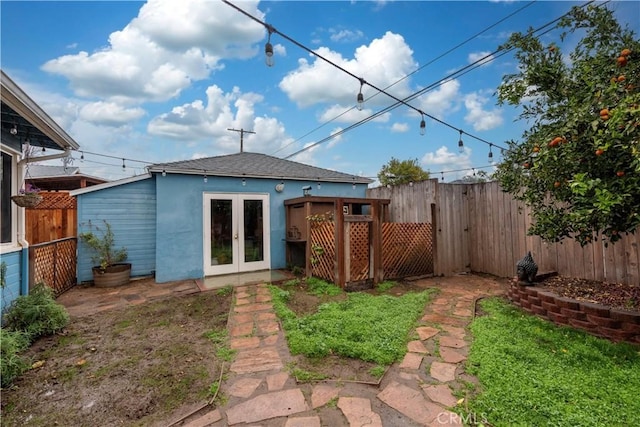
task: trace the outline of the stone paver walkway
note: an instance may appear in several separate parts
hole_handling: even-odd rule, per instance
[[[463,382],[476,380],[464,372],[464,362],[468,354],[470,336],[466,328],[472,319],[476,299],[483,296],[503,294],[506,288],[493,279],[469,275],[446,278],[423,279],[419,282],[422,286],[439,288],[440,292],[426,308],[415,335],[420,339],[409,342],[407,354],[401,362],[391,366],[379,386],[358,383],[328,382],[309,384],[298,384],[287,372],[286,366],[290,357],[283,334],[272,307],[270,294],[265,284],[236,287],[233,308],[229,321],[230,345],[237,353],[221,391],[229,398],[224,406],[189,419],[183,425],[194,427],[214,426],[311,427],[319,426],[386,427],[462,425],[461,418],[450,410],[459,403],[453,393],[464,390]]]

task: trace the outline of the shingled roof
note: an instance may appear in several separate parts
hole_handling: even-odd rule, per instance
[[[149,167],[149,172],[159,172],[189,174],[201,174],[205,173],[209,176],[221,176],[302,180],[357,183],[369,183],[374,182],[368,178],[316,167],[263,154],[257,153],[244,152],[234,154],[167,163],[154,164]]]

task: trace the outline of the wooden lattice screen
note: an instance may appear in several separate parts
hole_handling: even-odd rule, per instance
[[[312,221],[310,233],[311,245],[311,267],[313,275],[326,281],[331,283],[335,282],[335,223],[332,221],[326,221],[318,222]]]
[[[382,259],[385,279],[389,279],[430,274],[434,273],[432,224],[428,223],[382,223],[382,244],[383,248]]]
[[[29,282],[31,287],[42,282],[53,289],[55,296],[58,296],[75,285],[76,281],[76,256],[77,238],[66,238],[46,243],[29,246],[29,253],[30,278]]]
[[[345,256],[347,276],[346,279],[347,282],[354,282],[369,279],[370,265],[370,247],[369,230],[370,222],[346,222],[345,249]]]
[[[25,236],[27,241],[33,245],[52,241],[64,238],[76,236],[77,223],[76,206],[76,199],[67,192],[40,192],[43,199],[36,207],[25,209],[26,221]]]

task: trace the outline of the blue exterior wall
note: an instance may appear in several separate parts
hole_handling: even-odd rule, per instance
[[[22,250],[19,250],[1,254],[1,261],[5,263],[7,267],[5,280],[6,280],[5,286],[0,292],[2,293],[1,300],[1,310],[3,314],[5,310],[20,294],[21,289],[22,255]]]
[[[284,180],[285,187],[283,193],[276,193],[275,187],[281,180],[247,178],[244,187],[241,178],[209,177],[206,184],[202,176],[169,174],[165,176],[155,175],[157,192],[156,267],[156,281],[160,283],[169,281],[200,278],[204,277],[203,258],[204,221],[203,216],[203,192],[270,194],[270,219],[271,269],[286,268],[285,244],[286,226],[284,200],[302,196],[302,186],[312,186],[311,194],[315,196],[356,197],[366,197],[367,184],[357,184],[355,190],[351,183],[322,183],[319,190],[316,181],[306,181]]]
[[[131,276],[147,276],[153,274],[156,267],[155,261],[156,251],[156,199],[155,178],[145,179],[83,194],[77,195],[78,234],[89,230],[88,223],[104,229],[104,220],[109,223],[114,234],[115,248],[125,247],[129,253],[127,261],[132,264]],[[91,269],[94,265],[91,259],[93,252],[79,238],[77,272],[78,282],[91,281],[93,277]]]

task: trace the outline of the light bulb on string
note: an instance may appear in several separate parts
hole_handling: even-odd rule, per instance
[[[10,131],[11,134],[13,135],[17,135],[18,131],[17,126],[18,125],[14,124]]]
[[[274,28],[269,25],[267,25],[268,35],[268,40],[266,44],[265,45],[265,62],[268,67],[272,67],[274,65],[274,61],[273,54],[274,56],[273,46],[270,41],[271,35],[275,30],[274,29]]]
[[[165,177],[166,177],[166,171],[164,168],[162,171],[162,176]]]
[[[126,168],[125,164],[125,160],[123,157],[122,161],[123,161],[122,165],[122,169],[125,170]]]
[[[444,172],[441,172],[441,181],[444,181]]]
[[[462,138],[463,131],[461,130],[459,130],[460,135],[458,143],[458,149],[460,153],[463,153],[464,151],[464,144]]]
[[[360,83],[360,90],[357,96],[357,110],[362,111],[364,107],[364,97],[362,93],[362,88],[365,82],[364,79],[361,78],[359,79]]]
[[[204,172],[203,182],[206,183],[208,182],[208,178],[206,172],[206,170],[202,172]]]
[[[81,152],[80,161],[83,162],[84,162],[84,154],[85,153]]]
[[[489,163],[492,164],[494,163],[492,149],[492,144],[489,144],[489,148],[488,159]]]
[[[424,119],[424,115],[423,114],[420,124],[420,135],[424,136],[426,132],[426,123]]]

